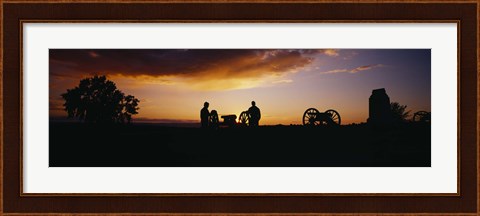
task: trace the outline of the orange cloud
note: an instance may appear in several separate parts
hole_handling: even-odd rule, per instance
[[[356,68],[352,69],[336,69],[323,72],[320,73],[324,74],[328,74],[341,73],[359,73],[357,72],[368,70],[379,67],[383,67],[385,65],[380,64],[377,64],[373,65],[368,65],[360,66]]]
[[[338,50],[332,49],[327,49],[322,52],[326,55],[331,56],[339,56]]]

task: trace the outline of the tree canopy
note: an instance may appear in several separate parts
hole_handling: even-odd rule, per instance
[[[60,94],[65,101],[64,106],[69,118],[77,118],[86,122],[95,123],[128,123],[131,121],[132,115],[138,114],[138,109],[139,100],[131,95],[124,96],[126,95],[117,88],[114,82],[107,80],[106,76],[94,76],[94,77],[82,79],[77,87],[71,89],[67,89],[67,93]]]

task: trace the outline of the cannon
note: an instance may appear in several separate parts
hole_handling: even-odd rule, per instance
[[[212,110],[210,113],[209,118],[209,124],[208,124],[210,128],[216,129],[222,126],[230,127],[234,127],[237,123],[236,120],[237,116],[233,114],[231,115],[222,115],[221,117],[223,120],[223,122],[219,122],[218,114],[216,110]]]
[[[413,122],[430,122],[431,120],[431,113],[426,111],[418,111],[414,113],[413,118]]]
[[[220,116],[223,120],[223,122],[220,122],[219,119],[218,114],[216,110],[212,110],[210,113],[209,118],[209,127],[215,129],[223,126],[226,127],[248,126],[250,126],[250,121],[251,117],[247,110],[240,113],[237,123],[237,117],[235,114],[225,115]]]
[[[332,109],[330,109],[322,113],[320,112],[315,108],[309,108],[304,112],[303,119],[303,125],[308,126],[325,125],[329,125],[331,126],[336,125],[340,125],[341,123],[341,118],[338,112]]]

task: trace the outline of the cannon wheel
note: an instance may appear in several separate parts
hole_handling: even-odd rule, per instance
[[[322,123],[317,119],[317,115],[319,114],[319,111],[317,109],[313,108],[309,108],[304,112],[303,119],[303,125],[313,126],[315,125],[319,125]]]
[[[210,113],[209,118],[209,127],[213,128],[217,128],[219,127],[219,123],[218,114],[216,110],[212,110]]]
[[[245,111],[244,111],[240,114],[239,119],[239,123],[241,123],[243,125],[249,125],[249,118],[250,118],[247,112]]]
[[[330,115],[332,120],[336,125],[340,125],[341,123],[341,118],[338,112],[334,110],[331,109],[324,112]]]
[[[416,122],[429,122],[430,120],[430,113],[425,111],[417,111],[419,112],[415,112],[413,116],[413,121]]]

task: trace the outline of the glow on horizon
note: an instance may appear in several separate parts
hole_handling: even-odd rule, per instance
[[[221,115],[234,114],[238,116],[243,111],[249,109],[251,100],[255,100],[262,113],[261,125],[290,124],[301,124],[303,112],[310,107],[316,108],[322,112],[332,108],[341,114],[342,124],[360,123],[365,122],[368,117],[368,99],[373,89],[385,88],[391,100],[405,105],[413,112],[421,110],[430,111],[430,50],[376,49],[335,50],[331,49],[309,50],[230,50],[220,50],[222,55],[217,54],[214,49],[207,52],[183,50],[139,50],[135,52],[122,50],[70,50],[50,51],[50,117],[66,117],[66,112],[62,110],[62,101],[60,94],[78,85],[80,79],[94,75],[105,75],[117,84],[118,88],[126,94],[130,94],[141,100],[139,114],[134,116],[134,120],[165,122],[199,122],[199,112],[206,100],[211,104],[209,110],[216,110]],[[171,61],[166,64],[160,61]]]

